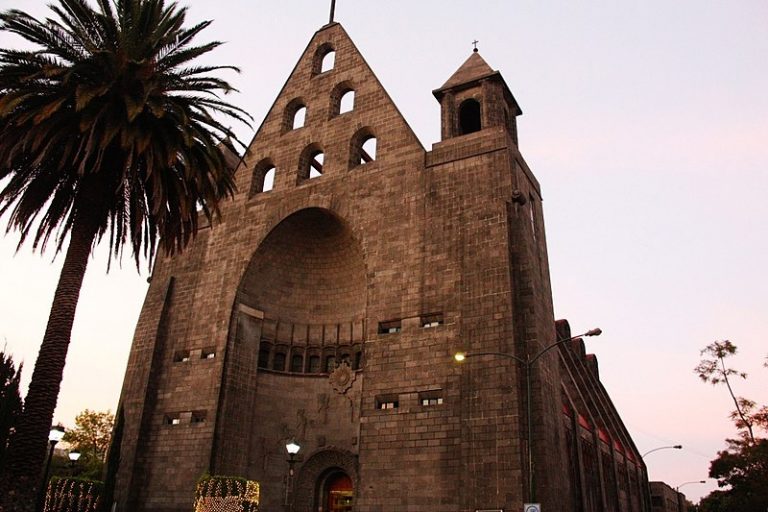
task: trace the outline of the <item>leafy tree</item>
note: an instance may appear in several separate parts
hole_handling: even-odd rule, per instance
[[[22,401],[19,390],[22,365],[16,368],[12,356],[5,353],[5,351],[0,351],[0,468],[3,466],[7,444],[9,436],[15,427],[17,421],[22,411]]]
[[[765,512],[768,508],[768,439],[759,439],[754,442],[744,439],[728,440],[729,446],[727,450],[719,452],[717,458],[711,462],[709,476],[718,479],[718,486],[725,489],[715,491],[703,499],[700,504],[700,512],[727,512],[731,511],[748,512]]]
[[[75,417],[75,427],[67,430],[62,440],[69,443],[73,449],[77,450],[82,454],[76,465],[83,470],[81,476],[92,478],[100,477],[109,445],[114,422],[114,415],[109,411],[93,411],[86,409]]]
[[[745,398],[736,397],[729,378],[738,377],[746,380],[747,374],[726,366],[725,359],[737,353],[737,347],[728,340],[714,342],[701,351],[701,356],[709,356],[702,359],[694,370],[701,379],[714,385],[725,384],[736,408],[732,416],[738,417],[737,427],[744,430],[749,439],[754,443],[753,421],[745,412]]]
[[[754,401],[735,395],[729,378],[734,377],[746,378],[747,374],[726,366],[725,359],[737,352],[737,347],[727,340],[715,342],[706,347],[702,352],[710,357],[702,360],[695,370],[701,379],[712,384],[725,383],[737,409],[730,415],[740,433],[740,439],[727,439],[728,449],[718,452],[717,458],[711,462],[709,476],[718,480],[718,486],[722,489],[712,492],[700,501],[699,512],[765,512],[768,508],[768,439],[759,438],[755,434],[756,428],[768,432],[768,406],[757,406]]]
[[[232,66],[194,66],[190,62],[220,45],[219,41],[195,46],[192,41],[210,22],[184,28],[186,9],[162,0],[97,0],[95,9],[87,0],[60,0],[50,6],[54,16],[41,21],[17,9],[0,13],[0,29],[19,35],[35,48],[30,51],[0,48],[0,215],[9,214],[9,229],[20,232],[20,245],[30,238],[35,251],[52,245],[57,253],[66,248],[63,266],[26,399],[24,412],[10,441],[7,462],[0,476],[0,508],[7,512],[31,509],[45,456],[47,435],[55,409],[81,285],[92,249],[103,237],[108,239],[111,257],[120,257],[127,245],[138,265],[143,257],[151,264],[159,242],[166,252],[181,251],[195,235],[201,218],[210,220],[218,215],[220,202],[234,192],[233,170],[227,161],[236,153],[234,132],[215,117],[247,121],[247,114],[218,96],[234,90],[227,82],[211,74]]]

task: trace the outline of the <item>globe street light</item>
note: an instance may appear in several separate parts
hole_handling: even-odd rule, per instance
[[[534,480],[534,467],[532,449],[533,442],[532,439],[533,423],[532,418],[532,401],[531,370],[534,363],[544,354],[555,347],[582,337],[599,336],[603,331],[597,327],[582,334],[565,339],[559,340],[541,350],[534,355],[527,354],[525,359],[509,353],[501,352],[458,352],[454,355],[454,359],[460,363],[471,357],[484,356],[495,356],[513,359],[525,367],[526,381],[527,405],[527,429],[528,451],[528,484],[529,498],[531,502],[536,502]]]
[[[77,471],[77,462],[81,456],[80,451],[74,449],[69,451],[68,456],[70,462],[70,466],[73,477],[78,475],[79,471]]]
[[[49,452],[44,474],[44,478],[39,489],[36,510],[42,511],[44,504],[46,490],[49,477],[50,468],[56,444],[63,438],[66,429],[60,424],[52,427],[49,433]]]
[[[682,445],[677,444],[679,445],[674,445],[658,447],[653,449],[646,452],[642,455],[640,456],[643,458],[647,455],[654,452],[659,450],[670,449],[682,449]]]

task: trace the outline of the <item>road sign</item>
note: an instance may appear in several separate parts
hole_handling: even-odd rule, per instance
[[[541,505],[538,503],[535,503],[531,504],[524,504],[523,512],[541,512]]]

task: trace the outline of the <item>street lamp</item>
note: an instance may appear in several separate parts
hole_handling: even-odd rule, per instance
[[[45,494],[49,477],[50,468],[56,444],[63,438],[65,432],[65,428],[59,424],[52,427],[49,433],[49,452],[44,474],[44,478],[39,489],[36,510],[42,511],[44,504]]]
[[[704,484],[707,482],[704,480],[701,480],[697,481],[691,481],[685,482],[679,485],[675,488],[676,492],[680,493],[679,492],[679,489],[684,486],[689,484],[696,483],[700,484]]]
[[[597,327],[582,334],[571,337],[567,339],[559,340],[541,350],[534,355],[527,354],[525,359],[509,353],[499,352],[458,352],[454,355],[454,359],[458,362],[462,362],[471,357],[484,356],[496,356],[512,359],[524,366],[526,377],[527,409],[527,429],[528,451],[528,476],[529,498],[531,502],[536,502],[534,480],[534,467],[532,451],[532,433],[533,429],[532,414],[532,404],[531,397],[532,393],[531,378],[531,370],[534,363],[544,354],[555,347],[582,337],[599,336],[603,331]]]
[[[658,447],[653,449],[646,452],[642,455],[640,456],[643,458],[649,454],[659,450],[668,449],[678,449],[678,450],[683,448],[682,445],[677,444],[679,445],[674,445]]]
[[[292,439],[286,443],[285,447],[289,457],[288,459],[289,469],[286,485],[285,498],[285,502],[286,510],[290,510],[290,500],[293,483],[294,469],[294,465],[296,461],[296,455],[302,447]]]
[[[69,451],[68,456],[70,463],[70,467],[72,471],[73,476],[77,476],[76,467],[77,462],[81,456],[81,454],[78,450],[74,449]]]

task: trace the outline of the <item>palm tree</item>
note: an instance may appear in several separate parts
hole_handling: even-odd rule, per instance
[[[211,73],[234,67],[193,65],[189,62],[217,47],[219,42],[195,45],[191,42],[210,22],[184,28],[186,9],[162,0],[98,0],[95,8],[85,0],[60,0],[50,8],[55,16],[41,21],[17,9],[0,13],[0,29],[17,34],[35,47],[32,51],[0,49],[0,214],[8,214],[9,229],[20,232],[20,246],[29,238],[35,251],[54,245],[56,253],[67,250],[46,329],[25,402],[25,410],[9,446],[8,461],[0,477],[0,510],[30,510],[46,451],[47,437],[55,408],[80,289],[92,249],[106,236],[111,257],[119,258],[127,245],[138,266],[143,258],[150,264],[159,246],[170,254],[182,250],[196,233],[200,219],[217,217],[219,202],[234,192],[233,170],[226,163],[237,137],[220,119],[234,118],[248,124],[249,115],[219,97],[235,89]]]

